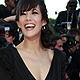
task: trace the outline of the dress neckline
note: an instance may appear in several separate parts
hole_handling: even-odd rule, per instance
[[[37,80],[35,78],[31,73],[25,64],[18,51],[15,47],[14,47],[17,53],[17,58],[18,56],[17,60],[18,58],[20,62],[19,64],[21,64],[22,68],[23,70],[24,68],[23,72],[25,76],[26,77],[27,77],[26,74],[30,75],[29,76],[29,79],[32,80]],[[45,76],[45,80],[49,80],[48,77],[49,79],[49,75],[51,71],[53,64],[54,58],[53,56],[52,60],[48,73],[46,77]],[[55,53],[54,51],[54,55],[55,57]]]

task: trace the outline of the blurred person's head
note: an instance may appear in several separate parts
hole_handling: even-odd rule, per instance
[[[14,1],[16,0],[5,0],[5,4],[6,4],[8,10],[11,11],[14,7],[15,9],[15,5]]]
[[[73,28],[69,30],[68,33],[68,34],[75,35],[75,37],[76,41],[80,41],[80,33],[79,29]]]
[[[70,9],[70,5],[69,7],[70,4],[70,1],[69,1],[66,6],[67,11],[71,10]]]
[[[69,11],[76,10],[77,6],[77,0],[69,0],[67,4],[66,9]]]
[[[60,40],[57,40],[57,42],[55,46],[55,48],[59,49],[59,50],[63,51],[63,43],[62,39],[58,39]]]
[[[76,44],[71,48],[69,50],[70,53],[74,53],[77,48],[78,46],[79,48],[80,42],[80,31],[78,29],[74,28],[73,28],[69,30],[68,33],[68,34],[76,36],[75,37]]]
[[[14,27],[15,26],[13,26],[9,23],[7,23],[3,26],[5,26],[5,37],[8,44],[9,44],[11,43],[13,46],[15,38],[16,34]]]
[[[66,43],[67,39],[65,36],[67,34],[61,34],[62,39],[63,43]]]
[[[61,36],[57,35],[54,35],[53,38],[53,48],[56,48],[60,50],[61,51],[63,51],[63,42]]]
[[[8,30],[5,34],[6,36],[5,37],[8,44],[12,44],[12,46],[15,39],[15,35],[13,35],[13,34],[10,30],[8,33]]]
[[[5,23],[5,24],[0,26],[0,46],[3,47],[7,46],[8,44],[12,44],[13,46],[16,34],[15,30],[11,24],[9,23]]]

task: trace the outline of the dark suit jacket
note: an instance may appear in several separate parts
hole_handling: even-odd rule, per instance
[[[70,80],[80,80],[80,75],[79,77],[80,71],[80,48],[76,50],[75,53],[73,53],[71,62],[68,66],[66,72],[67,70],[68,75],[70,78]]]
[[[73,12],[71,13],[70,11],[68,14],[67,11],[63,11],[59,13],[59,14],[56,20],[55,27],[57,26],[57,24],[61,24],[62,22],[72,22],[72,24],[71,24],[71,28],[77,28],[77,14],[76,11]],[[73,18],[71,18],[71,17],[73,13]],[[68,15],[70,15],[68,16]],[[70,16],[70,17],[69,17]],[[68,18],[68,19],[67,19]]]
[[[79,8],[76,12],[77,18],[77,23],[80,31],[80,19],[79,14],[80,10]]]

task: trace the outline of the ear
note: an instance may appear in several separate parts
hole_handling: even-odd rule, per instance
[[[17,24],[20,29],[19,21],[16,21]]]
[[[46,25],[48,23],[44,20],[42,20],[42,26]]]

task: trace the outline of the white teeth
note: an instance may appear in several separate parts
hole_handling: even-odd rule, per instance
[[[26,28],[29,27],[34,27],[34,25],[33,24],[29,24],[25,26]]]

